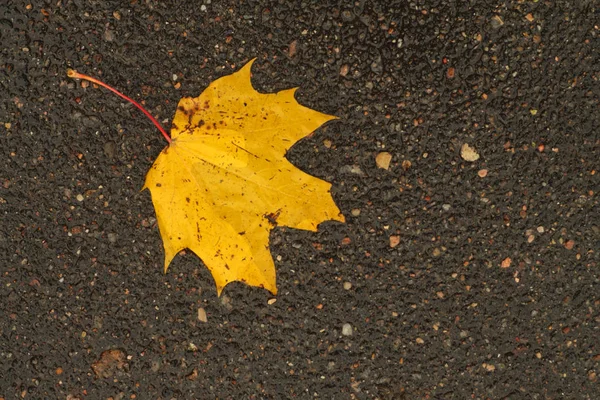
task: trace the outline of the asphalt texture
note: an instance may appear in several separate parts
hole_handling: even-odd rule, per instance
[[[599,193],[600,5],[594,1],[272,1],[1,1],[0,10],[0,399],[273,399],[294,398],[359,399],[600,399],[600,242]],[[209,272],[193,253],[178,255],[166,276],[162,273],[163,251],[149,192],[140,192],[146,172],[167,142],[139,111],[106,90],[66,78],[67,67],[98,77],[144,104],[167,127],[182,96],[197,96],[212,80],[236,70],[255,56],[253,83],[263,93],[298,86],[297,99],[308,107],[340,117],[293,146],[287,157],[301,169],[333,183],[332,194],[348,222],[322,224],[316,233],[277,227],[270,238],[278,273],[278,296],[238,283],[228,285],[219,299]],[[375,162],[383,151],[391,156],[390,166]]]

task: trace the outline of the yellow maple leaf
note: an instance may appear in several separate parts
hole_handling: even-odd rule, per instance
[[[173,258],[183,249],[190,249],[205,263],[214,278],[219,296],[227,283],[239,281],[277,293],[275,267],[269,248],[269,232],[277,225],[314,231],[321,222],[328,220],[345,221],[330,194],[330,184],[298,169],[285,158],[286,151],[300,139],[310,134],[324,123],[335,118],[300,105],[294,98],[295,88],[270,94],[259,93],[253,87],[250,81],[252,60],[237,72],[216,80],[197,98],[181,98],[172,124],[171,138],[159,127],[170,143],[160,154],[147,174],[144,187],[150,190],[165,251],[164,271],[166,272]],[[108,88],[136,105],[159,126],[155,119],[137,103],[101,82],[70,70],[68,76],[87,79]]]

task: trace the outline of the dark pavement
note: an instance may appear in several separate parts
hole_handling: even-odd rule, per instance
[[[0,398],[5,399],[462,399],[600,399],[600,54],[600,5],[595,1],[308,1],[2,0],[0,14]],[[302,104],[340,118],[296,144],[287,157],[302,170],[333,183],[332,192],[348,223],[325,222],[317,233],[278,228],[270,236],[278,273],[277,301],[266,291],[234,282],[218,297],[210,274],[194,254],[178,255],[166,276],[162,274],[163,249],[148,191],[140,192],[146,172],[167,142],[139,111],[107,91],[66,78],[67,67],[96,76],[144,104],[167,127],[181,96],[197,96],[210,82],[237,69],[256,56],[253,83],[263,93],[299,86],[297,97]],[[376,156],[385,151],[392,156],[388,169],[377,167]],[[480,157],[466,161],[465,143]],[[205,310],[207,322],[199,321],[199,309]]]

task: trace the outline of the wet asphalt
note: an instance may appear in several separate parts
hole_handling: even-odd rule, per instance
[[[594,1],[312,1],[44,1],[2,0],[0,14],[0,399],[548,399],[600,399],[600,161],[600,5]],[[270,247],[276,263],[279,295],[234,282],[218,299],[212,278],[199,259],[190,253],[179,255],[164,276],[162,245],[148,191],[140,192],[146,172],[166,142],[140,111],[106,91],[66,78],[67,67],[99,77],[143,104],[168,127],[180,97],[198,95],[212,80],[235,71],[255,56],[253,83],[259,91],[270,92],[298,86],[297,100],[308,107],[339,117],[293,147],[286,157],[302,170],[333,183],[332,194],[347,223],[325,222],[316,233],[283,228],[272,231]]]

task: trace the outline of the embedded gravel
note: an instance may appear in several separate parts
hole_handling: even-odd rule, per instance
[[[0,12],[0,399],[273,399],[296,398],[351,399],[600,399],[600,180],[600,42],[599,5],[593,1],[322,1],[2,0]],[[277,227],[271,235],[271,248],[278,271],[278,294],[275,301],[266,291],[234,282],[219,299],[209,272],[193,254],[178,255],[166,276],[162,274],[162,245],[148,191],[140,192],[146,172],[166,142],[138,110],[106,91],[65,77],[67,67],[98,77],[144,104],[168,127],[180,97],[198,95],[212,80],[236,70],[255,56],[253,84],[263,93],[298,86],[297,99],[304,105],[339,117],[293,147],[287,157],[301,169],[333,183],[332,194],[348,221],[344,224],[327,222],[315,233]]]

